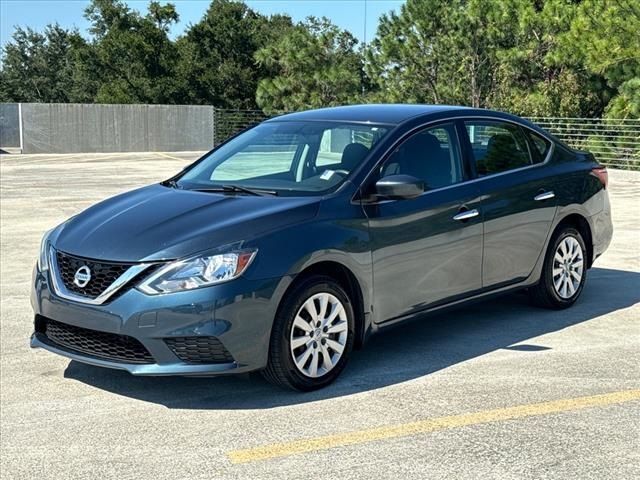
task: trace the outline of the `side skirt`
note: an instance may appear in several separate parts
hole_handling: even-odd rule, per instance
[[[496,288],[459,299],[442,304],[429,307],[404,316],[393,318],[385,321],[377,325],[376,333],[390,327],[396,326],[402,323],[411,321],[455,309],[472,304],[478,303],[513,292],[525,289],[530,286],[536,283],[536,281],[532,281],[530,277],[525,280]]]

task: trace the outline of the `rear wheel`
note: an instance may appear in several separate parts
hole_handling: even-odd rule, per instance
[[[270,343],[269,362],[263,374],[268,380],[277,385],[303,391],[309,391],[324,387],[336,379],[345,366],[353,347],[354,337],[354,312],[346,292],[332,278],[321,276],[313,276],[304,280],[287,295],[275,319]]]
[[[587,268],[586,249],[584,241],[580,233],[572,227],[565,227],[557,232],[553,237],[546,255],[540,282],[534,287],[530,289],[530,295],[533,303],[541,307],[560,309],[569,307],[576,301],[582,291],[586,277]]]

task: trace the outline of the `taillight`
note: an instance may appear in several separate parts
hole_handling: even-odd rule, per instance
[[[608,182],[608,173],[606,167],[602,166],[601,166],[594,168],[591,170],[591,174],[598,178],[604,187],[605,188],[607,188]]]

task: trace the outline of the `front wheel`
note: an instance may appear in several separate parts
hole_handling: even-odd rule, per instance
[[[581,293],[586,279],[587,264],[585,243],[581,235],[575,228],[566,227],[555,233],[549,245],[539,283],[530,289],[530,295],[532,302],[536,305],[548,308],[560,309],[569,307],[575,302]]]
[[[341,286],[327,276],[313,276],[304,280],[287,295],[275,319],[271,337],[268,365],[263,373],[266,379],[277,385],[301,391],[309,391],[324,387],[336,379],[345,366],[352,349],[354,341],[354,312],[348,296]]]

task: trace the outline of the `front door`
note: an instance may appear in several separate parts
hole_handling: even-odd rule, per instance
[[[465,182],[467,175],[463,166],[457,129],[454,123],[445,123],[419,131],[408,138],[385,161],[373,180],[392,174],[407,174],[424,180],[427,190],[419,198],[403,200],[381,200],[377,203],[364,206],[369,224],[373,261],[374,295],[374,314],[376,321],[380,322],[415,313],[427,307],[436,305],[481,288],[482,248],[482,215],[480,198],[474,182]]]

